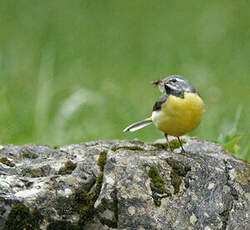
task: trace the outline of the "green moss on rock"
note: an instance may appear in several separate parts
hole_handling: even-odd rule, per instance
[[[61,167],[58,172],[58,174],[62,175],[71,174],[77,166],[77,163],[73,163],[73,162],[69,160],[69,161],[66,162],[64,166],[65,167]]]
[[[20,203],[13,206],[12,207],[11,211],[5,224],[5,230],[31,230],[36,230],[40,229],[39,225],[42,221],[43,218],[42,217],[39,211],[36,209],[32,212],[30,212],[29,208],[25,206],[26,205]]]
[[[70,223],[69,221],[56,221],[52,223],[51,223],[47,226],[46,230],[81,230],[78,225]]]
[[[27,153],[20,153],[20,158],[34,159],[38,158],[38,155],[34,153],[29,152]]]
[[[187,172],[191,170],[192,169],[188,166],[185,166],[181,163],[173,159],[169,158],[170,159],[167,159],[168,164],[171,165],[171,174],[170,172],[171,183],[174,188],[174,194],[175,194],[179,193],[180,189],[180,186],[182,182],[184,176],[185,177],[187,173]]]
[[[144,149],[138,146],[121,146],[117,147],[112,147],[111,150],[114,151],[121,149],[129,150],[136,151],[143,151]]]
[[[182,178],[177,174],[176,173],[174,170],[171,170],[170,179],[171,177],[171,183],[174,188],[174,194],[175,194],[179,193],[180,189],[180,186],[182,182]]]
[[[80,226],[84,225],[86,221],[91,220],[93,218],[94,212],[93,204],[91,203],[90,205],[81,207],[81,209],[79,211],[79,224]]]
[[[175,140],[172,140],[169,142],[170,146],[172,149],[176,149],[180,147],[180,144],[178,140],[177,139],[173,139]],[[165,143],[156,143],[152,144],[153,146],[158,148],[166,150],[168,149],[168,145],[167,142]],[[186,143],[184,140],[181,140],[181,143],[182,145]]]
[[[14,163],[9,160],[7,159],[9,158],[4,157],[0,159],[0,162],[10,167],[14,167],[16,165]]]
[[[161,194],[165,193],[166,190],[165,189],[166,180],[162,178],[159,174],[159,171],[157,167],[153,166],[154,167],[151,167],[148,173],[148,175],[151,179],[151,183],[153,184],[153,188],[155,189],[157,193]]]
[[[74,163],[71,161],[67,161],[65,164],[65,170],[67,171],[71,171],[71,172],[76,168],[77,164],[78,163]]]
[[[78,205],[79,216],[79,226],[83,226],[85,222],[93,218],[95,211],[94,205],[101,191],[103,180],[103,174],[105,163],[106,165],[107,152],[103,151],[104,152],[101,152],[98,159],[97,164],[99,167],[101,172],[99,174],[96,180],[94,192],[90,193],[87,190],[79,191],[75,194],[75,201],[76,201]]]
[[[99,167],[101,172],[103,172],[104,168],[104,166],[106,163],[107,152],[103,151],[104,152],[101,152],[98,159],[97,164]]]
[[[152,145],[157,148],[167,150],[168,148],[168,144],[166,143],[153,143]]]
[[[173,149],[176,149],[180,147],[181,147],[180,144],[180,142],[176,139],[172,140],[171,140],[169,144],[171,145],[169,146]],[[182,145],[186,143],[185,141],[181,140],[181,143]]]
[[[98,198],[101,191],[103,180],[103,173],[106,162],[107,153],[104,151],[100,153],[97,163],[99,167],[100,171],[99,175],[87,186],[74,192],[70,197],[58,200],[58,199],[54,201],[57,202],[57,211],[65,214],[75,212],[79,214],[79,222],[75,225],[69,222],[65,222],[65,226],[62,221],[50,223],[48,229],[52,230],[57,229],[84,229],[84,225],[94,217],[96,211],[94,207],[95,202]],[[75,169],[76,165],[72,162],[69,161],[65,163],[65,166],[60,169],[58,173],[63,174],[66,172],[71,172]]]
[[[41,177],[45,176],[43,170],[40,168],[32,168],[29,173],[31,174],[31,177]]]
[[[19,155],[22,157],[25,158],[30,158],[29,155],[30,154],[24,153]]]
[[[103,173],[101,172],[98,176],[96,182],[96,186],[94,191],[91,195],[91,199],[95,201],[96,201],[101,191],[102,184],[103,180]]]
[[[91,193],[90,194],[84,190],[79,192],[76,195],[76,200],[78,201],[79,209],[79,213],[80,217],[79,218],[79,225],[81,226],[87,221],[93,218],[95,212],[94,205],[100,193],[102,185],[103,179],[103,173],[101,172],[98,176],[96,181],[96,185],[94,191]]]

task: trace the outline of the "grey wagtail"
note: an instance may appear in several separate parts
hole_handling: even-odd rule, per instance
[[[152,84],[158,85],[161,91],[166,91],[162,96],[161,95],[154,105],[153,108],[152,116],[142,121],[137,122],[132,124],[123,130],[124,132],[129,131],[133,132],[154,123],[157,128],[164,132],[168,145],[171,151],[173,151],[170,146],[168,135],[177,137],[181,147],[183,153],[185,152],[179,137],[193,130],[200,124],[204,110],[204,103],[199,94],[193,86],[188,80],[181,76],[176,75],[172,75],[167,77],[162,80],[157,80],[152,82]]]

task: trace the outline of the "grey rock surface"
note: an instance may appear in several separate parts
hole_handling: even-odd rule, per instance
[[[250,165],[229,155],[220,145],[190,137],[182,137],[187,143],[183,145],[187,152],[181,155],[179,147],[175,149],[173,153],[167,150],[163,140],[152,143],[145,143],[137,140],[131,141],[121,141],[117,140],[89,142],[75,145],[62,146],[55,148],[38,145],[30,145],[16,146],[12,145],[0,146],[0,230],[7,229],[46,229],[50,230],[79,229],[136,229],[140,230],[163,229],[202,229],[207,230],[220,229],[245,230],[250,229]]]

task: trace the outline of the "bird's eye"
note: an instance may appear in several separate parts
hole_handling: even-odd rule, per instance
[[[172,82],[175,83],[178,81],[175,79],[173,79]]]

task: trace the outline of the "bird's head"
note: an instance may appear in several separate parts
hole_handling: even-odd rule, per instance
[[[181,76],[175,75],[171,75],[161,80],[157,80],[152,82],[152,84],[158,85],[161,92],[166,91],[166,94],[171,95],[182,97],[184,96],[184,93],[197,93],[195,89],[191,83],[188,80]]]

